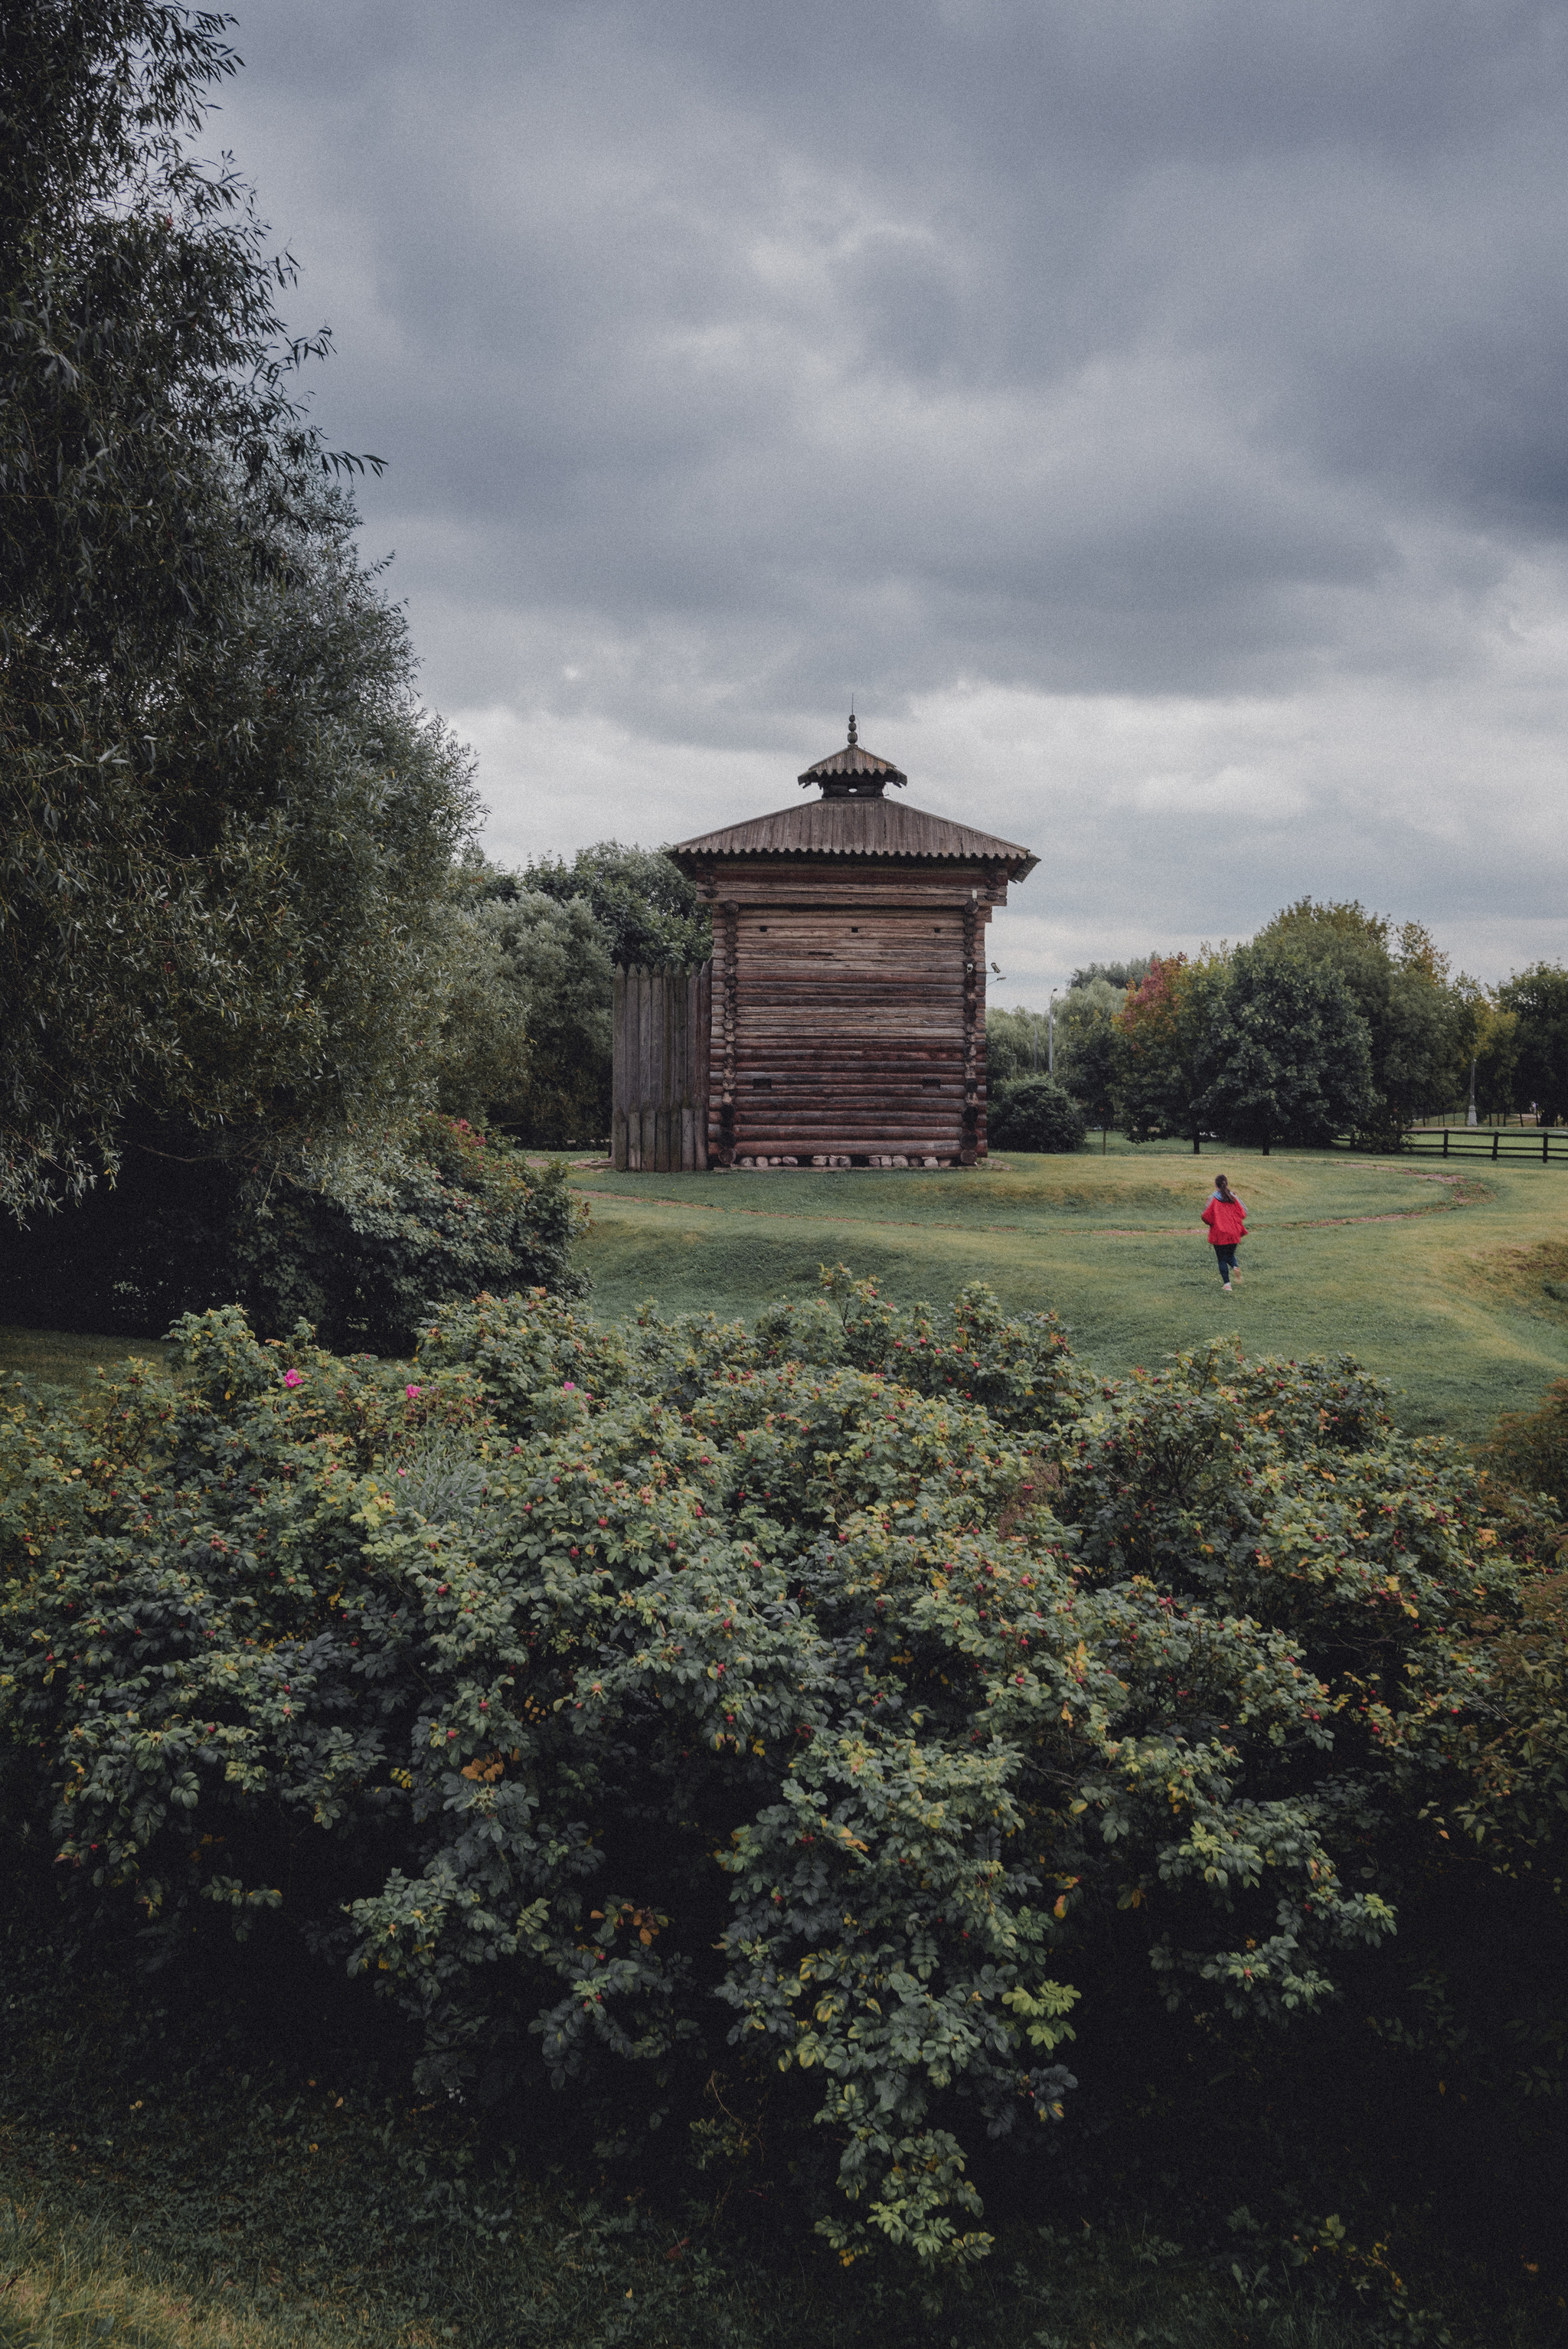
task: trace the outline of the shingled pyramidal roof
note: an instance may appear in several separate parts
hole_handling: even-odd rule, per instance
[[[1022,879],[1039,861],[1025,846],[885,798],[886,785],[905,788],[908,778],[896,765],[859,745],[856,719],[851,715],[847,745],[810,766],[798,779],[802,788],[819,785],[820,797],[677,843],[665,852],[680,865],[728,857],[804,854],[933,861],[980,861],[1005,865],[1011,879]]]

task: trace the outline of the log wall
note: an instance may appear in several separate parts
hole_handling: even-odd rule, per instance
[[[708,1164],[708,1085],[713,966],[694,973],[617,967],[614,976],[612,1154],[615,1169],[634,1172],[704,1171]]]
[[[1006,876],[990,869],[790,862],[776,858],[721,865],[713,874],[714,934],[713,1006],[707,1143],[710,1161],[726,1166],[750,1160],[974,1163],[985,1155],[985,943],[992,906],[1005,900]]]

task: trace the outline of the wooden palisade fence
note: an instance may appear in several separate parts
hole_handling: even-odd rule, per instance
[[[708,1070],[711,1014],[711,964],[694,973],[618,966],[614,973],[612,1154],[615,1170],[634,1172],[707,1171],[707,1164]]]

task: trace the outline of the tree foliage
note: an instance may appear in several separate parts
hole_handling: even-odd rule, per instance
[[[986,1017],[987,1075],[993,1092],[1020,1077],[1050,1075],[1078,1101],[1092,1123],[1099,1123],[1108,1069],[1120,1066],[1115,1056],[1114,1026],[1123,1008],[1126,994],[1099,976],[1083,976],[1055,1003],[1054,1019],[1019,1006],[1011,1011],[988,1009]],[[1054,1025],[1054,1071],[1049,1065]]]
[[[1122,1039],[1114,1019],[1103,1018],[1088,1024],[1077,1040],[1069,1071],[1069,1086],[1088,1123],[1100,1127],[1103,1151],[1106,1133],[1119,1112],[1123,1063]]]
[[[1229,1139],[1269,1144],[1274,1139],[1317,1144],[1368,1123],[1377,1106],[1367,1028],[1345,980],[1333,964],[1256,942],[1236,949],[1226,968],[1223,988],[1212,1008],[1200,1066],[1206,1079],[1198,1105],[1204,1123]]]
[[[586,1285],[569,1256],[587,1211],[569,1192],[563,1164],[535,1169],[503,1139],[428,1112],[415,1123],[379,1136],[334,1137],[327,1144],[261,1158],[212,1157],[190,1164],[133,1152],[116,1183],[42,1227],[0,1258],[0,1314],[22,1324],[144,1336],[188,1312],[238,1299],[263,1335],[279,1334],[306,1318],[330,1345],[394,1352],[410,1349],[428,1302],[524,1282],[573,1297]]]
[[[996,1090],[989,1119],[989,1139],[995,1147],[1018,1151],[1058,1154],[1075,1152],[1082,1146],[1085,1132],[1085,1113],[1069,1092],[1047,1075],[1028,1075],[1012,1080]]]
[[[1467,1103],[1472,1089],[1479,1117],[1506,1116],[1516,1108],[1519,1016],[1472,979],[1462,979],[1459,984],[1463,1001],[1464,1019],[1461,1050],[1468,1048],[1471,1064],[1461,1071]]]
[[[1542,961],[1512,977],[1499,991],[1501,1009],[1514,1017],[1514,1085],[1518,1106],[1535,1103],[1544,1123],[1558,1123],[1568,1118],[1568,968]]]
[[[571,1264],[572,1245],[588,1221],[587,1206],[572,1195],[562,1161],[537,1169],[500,1136],[488,1137],[463,1122],[427,1116],[411,1140],[353,1143],[300,1166],[264,1195],[255,1176],[242,1189],[232,1226],[216,1253],[208,1288],[221,1295],[225,1278],[269,1333],[308,1320],[327,1343],[393,1354],[411,1351],[429,1308],[488,1287],[533,1286],[568,1299],[583,1295],[589,1283]]]
[[[472,856],[456,880],[448,947],[463,976],[449,993],[443,1017],[439,1097],[443,1107],[541,1147],[588,1145],[609,1136],[613,1066],[611,1017],[615,964],[695,968],[711,953],[711,919],[688,879],[660,853],[603,842],[570,861],[545,858],[515,874]]]
[[[1046,1069],[1047,1054],[1044,1015],[1037,1015],[1020,1006],[1010,1011],[988,1006],[985,1016],[987,1088],[992,1092],[1020,1075],[1038,1073]]]
[[[352,551],[353,512],[327,481],[343,465],[303,421],[291,378],[308,346],[286,342],[276,302],[289,282],[232,170],[191,159],[207,92],[234,69],[222,19],[153,0],[17,0],[0,46],[0,101],[8,160],[0,202],[0,1195],[15,1216],[80,1194],[150,1123],[250,1140],[261,1123],[294,1134],[420,1097],[434,902],[475,812],[467,759],[418,709],[405,626]]]
[[[606,841],[579,851],[573,859],[537,859],[514,878],[519,891],[535,891],[563,904],[578,898],[586,900],[602,932],[612,965],[696,969],[711,955],[711,916],[692,881],[663,853]]]
[[[247,191],[229,166],[207,167],[191,156],[211,88],[237,69],[223,18],[159,0],[13,0],[0,52],[0,107],[7,162],[0,194],[0,352],[5,396],[0,407],[0,597],[7,657],[49,711],[62,683],[56,666],[84,655],[110,683],[143,678],[182,647],[190,625],[264,551],[249,536],[234,545],[222,529],[234,482],[264,491],[254,518],[286,511],[324,453],[290,389],[290,369],[304,346],[289,346],[276,302],[290,265],[271,261]]]
[[[1421,1116],[1448,1106],[1460,1089],[1474,1024],[1467,989],[1449,984],[1449,965],[1422,925],[1408,921],[1396,931],[1386,917],[1367,913],[1357,901],[1320,904],[1305,897],[1278,914],[1253,940],[1254,947],[1284,948],[1340,976],[1367,1030],[1372,1101],[1357,1120],[1343,1121],[1377,1143],[1391,1143]]]
[[[1226,971],[1225,957],[1210,955],[1195,960],[1181,955],[1151,958],[1145,978],[1130,990],[1119,1023],[1122,1036],[1121,1088],[1124,1123],[1130,1138],[1138,1142],[1167,1134],[1197,1135],[1206,1122],[1206,1093],[1212,1076],[1212,1035],[1217,1008],[1222,999]]]
[[[585,896],[561,899],[512,885],[514,876],[471,866],[458,878],[448,934],[452,964],[463,975],[448,993],[442,1018],[438,1096],[444,1109],[539,1147],[590,1143],[608,1134],[612,1075],[611,1009],[614,980],[606,936]]]
[[[1119,1015],[1119,1062],[1115,1078],[1128,1133],[1135,1140],[1214,1131],[1237,1141],[1319,1142],[1345,1133],[1374,1145],[1392,1146],[1412,1121],[1460,1099],[1475,1053],[1480,1088],[1490,1099],[1506,1085],[1513,1051],[1508,1023],[1472,981],[1450,981],[1446,961],[1419,924],[1392,925],[1355,904],[1319,905],[1305,898],[1282,912],[1246,946],[1152,961]]]
[[[1447,1445],[1397,1435],[1381,1389],[1352,1364],[1249,1363],[1218,1348],[1119,1385],[1087,1381],[1050,1315],[1010,1319],[976,1288],[944,1316],[897,1308],[841,1271],[820,1301],[770,1309],[751,1334],[701,1318],[600,1328],[537,1293],[432,1312],[412,1369],[257,1340],[232,1309],[186,1322],[177,1384],[133,1383],[70,1418],[15,1401],[0,1444],[0,1533],[11,1594],[0,1627],[0,1698],[20,1765],[49,1794],[67,1894],[140,1904],[149,1948],[192,1965],[211,1927],[299,1937],[418,2022],[427,2085],[475,2088],[522,2132],[548,2079],[610,2144],[664,2116],[695,2118],[713,2080],[731,2110],[769,2095],[837,2156],[820,2225],[846,2259],[889,2241],[934,2262],[985,2250],[975,2170],[1004,2147],[1045,2162],[1097,2122],[1075,2077],[1077,2034],[1115,2034],[1137,1976],[1216,2046],[1333,2013],[1338,1988],[1388,1962],[1400,1901],[1450,1865],[1439,1806],[1511,1867],[1554,1867],[1553,1825],[1505,1651],[1530,1632],[1540,1579],[1519,1516]]]
[[[1140,986],[1157,957],[1150,956],[1121,961],[1097,961],[1073,970],[1068,993],[1088,992],[1098,985],[1109,987],[1119,997],[1124,996],[1128,988]]]

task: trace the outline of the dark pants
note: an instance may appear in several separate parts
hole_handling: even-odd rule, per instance
[[[1238,1243],[1214,1245],[1214,1253],[1222,1279],[1228,1283],[1235,1268]]]

